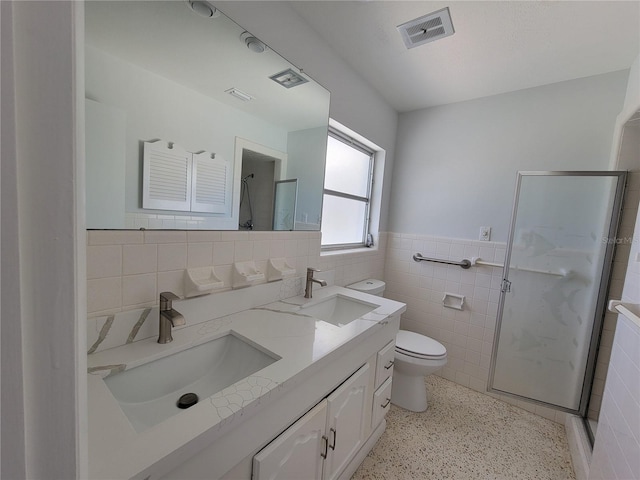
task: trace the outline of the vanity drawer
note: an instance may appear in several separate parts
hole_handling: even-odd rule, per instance
[[[375,428],[383,419],[390,407],[391,401],[392,378],[390,376],[374,393],[372,421],[372,428]]]
[[[375,384],[375,388],[377,388],[385,382],[388,378],[392,376],[395,350],[395,340],[392,340],[377,353]]]

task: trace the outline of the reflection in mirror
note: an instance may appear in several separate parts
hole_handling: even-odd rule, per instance
[[[319,230],[320,222],[330,93],[220,12],[208,16],[201,14],[215,11],[205,2],[179,1],[141,2],[94,1],[85,3],[86,169],[87,228],[94,229],[239,229],[270,230],[275,225],[287,230]],[[275,182],[296,179],[298,185],[288,224],[275,217]],[[143,208],[143,179],[145,179],[145,197],[179,200],[180,210]],[[157,202],[144,203],[150,205],[177,204]]]
[[[275,196],[273,216],[273,230],[292,230],[294,225],[294,219],[296,215],[296,210],[298,190],[298,183],[297,179],[291,179],[276,182],[275,189]]]
[[[235,158],[242,163],[240,197],[240,229],[253,230],[271,230],[272,223],[274,195],[274,183],[286,174],[288,157],[287,153],[268,148],[248,141],[244,139],[236,139],[236,153]]]

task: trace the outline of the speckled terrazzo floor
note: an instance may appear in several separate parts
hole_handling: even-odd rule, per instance
[[[414,413],[392,405],[387,417],[387,430],[353,476],[351,480],[371,480],[375,479],[394,480],[470,480],[481,479],[504,480],[575,480],[564,427],[551,421],[431,374],[426,380],[429,391],[429,407],[426,412]]]

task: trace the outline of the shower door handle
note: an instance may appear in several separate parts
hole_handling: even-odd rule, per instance
[[[509,293],[511,290],[511,282],[508,280],[503,278],[501,286],[501,291],[504,293]]]

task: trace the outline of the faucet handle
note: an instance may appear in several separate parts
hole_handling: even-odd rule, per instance
[[[321,270],[313,267],[307,267],[307,272],[321,272]]]
[[[180,297],[172,292],[168,291],[166,292],[160,292],[160,310],[172,310],[172,300],[180,300]]]

